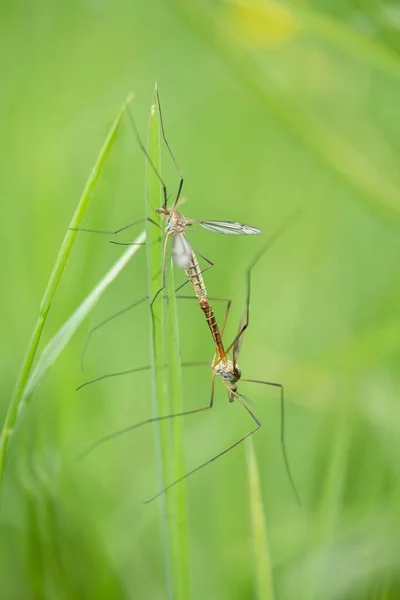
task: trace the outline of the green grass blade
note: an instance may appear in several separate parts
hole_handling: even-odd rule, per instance
[[[171,272],[171,278],[167,278],[167,288],[162,294],[167,296],[166,300],[159,295],[154,304],[151,319],[151,356],[154,417],[182,411],[179,344],[173,282],[173,276]],[[162,505],[162,523],[168,592],[169,597],[178,600],[189,599],[186,505],[184,486],[180,485],[155,500]],[[181,432],[179,418],[159,423],[156,428],[157,448],[159,471],[159,485],[161,489],[179,477],[183,471]],[[152,299],[162,286],[161,261],[163,246],[157,243],[161,233],[149,222],[147,228],[147,239],[149,295]],[[151,110],[148,134],[148,152],[157,171],[161,172],[160,141],[160,124],[155,90]],[[161,185],[158,177],[151,165],[147,163],[146,192],[146,215],[154,218],[154,210],[162,204]]]
[[[269,554],[267,530],[260,484],[259,470],[252,440],[250,438],[246,441],[247,457],[247,463],[251,525],[251,529],[253,549],[253,559],[256,593],[256,597],[260,600],[274,600],[273,572]]]
[[[170,527],[173,537],[173,571],[175,587],[175,598],[184,600],[190,597],[189,572],[188,528],[187,515],[187,502],[186,485],[184,481],[171,490],[172,494],[172,504],[173,516],[170,521]],[[174,293],[174,284],[173,269],[171,269],[169,288],[171,292],[169,296],[169,364],[170,386],[170,404],[172,413],[180,413],[184,411],[181,366],[181,360],[179,344],[179,328],[176,297]],[[183,418],[172,419],[171,426],[171,431],[173,455],[172,470],[172,477],[175,481],[185,474],[185,467],[182,429],[183,425]]]
[[[128,263],[131,258],[139,249],[146,239],[146,235],[143,231],[136,239],[132,246],[128,248],[116,262],[65,323],[44,349],[27,382],[22,397],[22,402],[28,398],[40,381],[49,367],[53,364],[78,328],[94,307],[104,292]]]
[[[42,300],[38,317],[12,398],[10,402],[0,438],[0,492],[1,494],[2,483],[9,438],[16,424],[27,396],[25,392],[46,320],[53,298],[70,256],[77,232],[68,230],[64,238]],[[121,121],[131,97],[128,98],[118,113],[90,175],[88,179],[70,224],[70,228],[79,228],[86,213],[90,202],[91,194],[102,171],[105,162],[115,140]]]
[[[169,414],[168,381],[167,369],[163,368],[167,361],[164,336],[165,330],[165,302],[159,297],[153,305],[150,321],[151,352],[150,359],[152,378],[153,411],[154,417]],[[157,244],[160,233],[151,223],[147,221],[147,252],[149,297],[153,299],[162,286],[161,258],[162,244]],[[168,422],[155,424],[158,473],[158,486],[161,490],[170,479],[171,473],[170,468],[171,464],[169,426]],[[168,527],[168,502],[169,496],[164,495],[159,499],[162,513],[162,535],[163,541],[166,578],[169,598],[173,599],[172,586],[172,565],[171,548]],[[152,103],[149,121],[147,150],[156,169],[160,172],[160,127],[155,94]],[[161,193],[160,182],[150,163],[147,160],[145,216],[153,218],[155,209],[161,206]]]

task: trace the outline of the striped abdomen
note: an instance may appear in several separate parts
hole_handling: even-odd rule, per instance
[[[199,299],[207,297],[207,293],[202,275],[200,267],[196,258],[192,250],[191,255],[191,261],[189,265],[185,270],[185,272],[193,288],[196,295]]]
[[[221,335],[216,319],[214,312],[211,305],[208,301],[206,297],[200,297],[199,300],[200,306],[204,313],[209,327],[214,341],[216,346],[216,353],[218,354],[218,358],[224,361],[226,360],[226,357],[224,349]]]

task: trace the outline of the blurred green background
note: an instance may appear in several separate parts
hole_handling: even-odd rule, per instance
[[[2,292],[1,419],[5,414],[54,261],[83,187],[110,126],[129,91],[136,93],[131,109],[145,140],[154,82],[158,80],[167,134],[185,178],[185,214],[196,218],[237,220],[257,225],[269,236],[300,206],[303,214],[256,266],[252,283],[251,320],[239,361],[244,376],[285,383],[288,451],[303,506],[298,508],[284,468],[279,440],[279,396],[275,390],[243,383],[240,389],[256,403],[254,409],[264,425],[254,438],[260,476],[276,599],[398,599],[400,595],[400,374],[400,329],[399,66],[398,5],[389,1],[206,2],[49,1],[2,3],[0,10],[1,118]],[[140,251],[109,290],[42,382],[11,442],[1,499],[0,600],[56,598],[167,598],[159,503],[141,504],[158,489],[154,436],[151,426],[111,442],[79,464],[75,455],[96,438],[152,415],[151,384],[148,372],[101,382],[76,393],[77,385],[100,374],[149,364],[149,321],[145,304],[96,333],[86,358],[85,373],[80,371],[80,355],[90,327],[147,293],[145,251]],[[242,599],[273,597],[257,592],[251,533],[245,447],[238,448],[187,480],[191,599]],[[125,119],[93,195],[85,226],[112,230],[144,215],[145,160]],[[195,230],[189,238],[194,247],[216,263],[205,279],[210,295],[234,299],[226,339],[233,338],[244,306],[244,269],[263,242],[261,238],[236,238]],[[123,250],[97,235],[79,235],[46,324],[42,345],[51,338]],[[185,467],[193,468],[248,431],[251,424],[239,404],[229,405],[223,385],[217,385],[215,411],[185,421]],[[195,302],[179,305],[183,361],[212,360],[212,343]],[[189,409],[208,403],[211,373],[207,367],[184,370],[185,405]],[[179,181],[164,152],[165,175],[172,196]],[[223,308],[215,304],[219,320]]]

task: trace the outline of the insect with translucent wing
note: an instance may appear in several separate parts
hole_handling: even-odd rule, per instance
[[[196,409],[149,419],[124,428],[108,435],[98,440],[90,446],[81,454],[81,458],[85,457],[96,448],[106,442],[121,435],[149,424],[169,419],[197,414],[212,408],[214,404],[215,377],[221,377],[224,385],[228,391],[228,399],[231,404],[237,399],[250,416],[255,424],[252,430],[218,454],[190,471],[164,488],[146,502],[151,502],[184,479],[208,465],[238,446],[246,439],[255,433],[261,427],[261,423],[249,405],[250,399],[238,390],[239,381],[278,388],[280,392],[281,420],[280,438],[283,455],[290,482],[299,503],[300,499],[291,472],[285,442],[285,417],[284,386],[280,383],[256,379],[241,379],[241,371],[237,363],[244,333],[249,325],[250,307],[251,272],[264,253],[275,241],[288,224],[286,224],[272,236],[253,260],[246,271],[246,281],[247,293],[244,313],[240,321],[239,331],[225,351],[222,342],[222,338],[229,314],[231,303],[228,303],[221,331],[215,321],[216,336],[219,336],[220,342],[215,341],[215,355],[211,366],[212,374],[210,401],[207,405]],[[119,375],[117,372],[95,380]],[[228,353],[232,350],[232,359],[228,359]],[[134,369],[129,372],[139,371],[144,369]]]
[[[199,300],[212,334],[214,338],[212,327],[216,319],[209,303],[206,299],[207,293],[202,276],[203,272],[213,267],[214,263],[204,256],[199,254],[208,264],[206,268],[201,270],[196,256],[185,235],[185,229],[196,223],[206,229],[223,234],[236,235],[259,235],[262,231],[256,227],[238,222],[228,221],[210,221],[187,218],[176,208],[180,204],[184,178],[166,137],[159,96],[157,91],[157,101],[163,140],[179,176],[178,190],[172,208],[168,208],[168,196],[166,184],[151,159],[141,139],[134,118],[128,110],[128,115],[133,127],[139,145],[160,182],[163,192],[164,201],[162,207],[157,208],[155,212],[163,216],[166,228],[163,228],[151,218],[147,217],[134,222],[114,231],[103,231],[80,228],[79,231],[114,235],[118,234],[139,223],[147,220],[163,231],[165,236],[162,258],[162,286],[151,300],[152,304],[165,287],[166,279],[166,255],[168,240],[172,237],[172,257],[175,264],[179,267],[184,269],[188,280],[177,289],[181,289],[185,284],[190,282]],[[136,306],[137,301],[124,308],[92,329],[84,348],[81,362],[83,368],[83,359],[92,335],[99,328],[114,318]],[[119,245],[127,245],[123,242],[117,242],[113,240],[111,243]],[[214,298],[218,301],[225,299]],[[140,302],[148,298],[143,298]]]
[[[141,139],[134,119],[129,109],[127,113],[132,125],[139,145],[160,181],[163,191],[164,201],[162,207],[157,208],[155,212],[162,215],[165,223],[165,228],[161,227],[158,223],[149,217],[140,219],[113,231],[96,230],[84,228],[71,229],[78,231],[113,235],[117,235],[138,224],[147,220],[160,229],[166,234],[164,244],[162,264],[162,284],[164,289],[166,280],[165,262],[168,239],[172,236],[172,257],[176,265],[181,268],[187,268],[191,263],[193,251],[185,235],[185,229],[197,223],[204,228],[218,233],[232,235],[257,235],[261,233],[260,228],[238,222],[230,221],[214,221],[186,218],[177,208],[181,200],[181,194],[184,182],[183,176],[166,137],[159,95],[157,90],[156,94],[162,135],[165,145],[179,175],[180,179],[176,196],[172,208],[168,208],[168,198],[167,187],[165,183],[150,157]],[[129,245],[129,244],[112,241],[112,243],[120,245]],[[213,266],[212,262],[205,259],[209,264],[209,268]]]

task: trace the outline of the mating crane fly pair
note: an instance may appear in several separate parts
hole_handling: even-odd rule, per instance
[[[262,232],[257,227],[233,221],[211,221],[186,218],[177,208],[180,202],[184,179],[166,137],[159,96],[157,91],[157,101],[163,140],[180,178],[177,194],[172,208],[168,208],[168,197],[166,185],[142,142],[135,122],[128,108],[128,115],[131,122],[139,145],[162,186],[164,203],[155,212],[163,216],[165,227],[161,227],[158,223],[149,217],[141,219],[114,231],[103,231],[88,229],[79,229],[79,231],[116,235],[141,222],[147,220],[160,229],[165,235],[162,257],[162,287],[151,301],[151,306],[166,284],[166,256],[168,240],[172,238],[172,259],[177,266],[184,269],[187,279],[183,285],[190,283],[195,293],[190,299],[197,299],[204,314],[215,345],[214,358],[211,365],[212,375],[210,400],[207,405],[196,409],[147,419],[107,435],[90,445],[79,457],[84,458],[97,447],[109,440],[146,425],[164,420],[196,414],[212,408],[214,401],[215,378],[220,376],[228,392],[229,403],[237,399],[254,421],[255,426],[252,430],[218,454],[169,484],[145,502],[150,503],[178,483],[222,456],[243,442],[261,427],[261,423],[249,406],[250,399],[238,391],[238,381],[260,384],[274,387],[280,389],[281,421],[280,439],[286,468],[292,488],[299,503],[299,496],[290,470],[285,443],[284,386],[279,383],[255,379],[241,379],[241,371],[237,362],[244,333],[249,324],[251,271],[261,257],[287,227],[287,222],[271,236],[246,271],[247,296],[244,314],[240,321],[238,333],[225,350],[223,342],[223,335],[229,314],[231,303],[230,299],[212,298],[227,302],[222,328],[219,327],[204,284],[203,273],[214,265],[211,261],[200,255],[209,265],[202,271],[195,254],[185,235],[185,229],[196,223],[213,232],[231,235],[257,235]],[[79,386],[78,390],[88,385],[104,379],[148,369],[150,367],[141,367],[118,373],[112,373],[98,377]],[[147,297],[122,310],[98,325],[90,332],[88,340],[93,332],[106,323],[149,298]],[[227,357],[232,350],[232,360]]]

